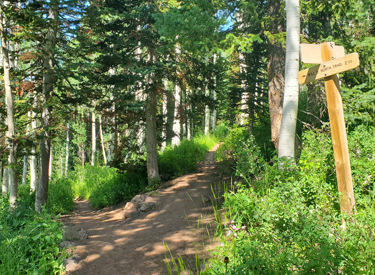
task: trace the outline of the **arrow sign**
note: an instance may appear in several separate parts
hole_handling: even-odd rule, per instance
[[[353,53],[343,57],[325,62],[319,65],[300,71],[298,75],[300,85],[301,84],[305,84],[313,81],[319,79],[350,70],[355,68],[359,66],[359,57],[357,53]]]
[[[321,53],[321,46],[324,44],[300,44],[300,49],[301,61],[302,63],[313,64],[319,64],[323,63]],[[340,46],[334,45],[332,53],[335,59],[340,58],[345,56],[345,51],[343,46]]]

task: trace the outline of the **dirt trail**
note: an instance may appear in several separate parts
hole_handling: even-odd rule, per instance
[[[161,189],[151,196],[156,205],[155,210],[144,214],[135,219],[122,220],[123,208],[125,203],[110,209],[96,211],[92,210],[87,202],[77,202],[75,214],[70,218],[70,224],[86,230],[89,236],[87,240],[73,241],[78,245],[75,250],[79,257],[79,262],[74,271],[67,274],[108,275],[124,274],[129,275],[167,274],[164,243],[167,244],[175,259],[180,254],[187,265],[194,269],[196,263],[194,258],[197,250],[201,257],[206,253],[202,245],[208,243],[206,227],[214,229],[214,221],[212,205],[208,198],[212,196],[211,186],[220,182],[214,159],[214,153],[219,146],[215,146],[207,155],[205,161],[199,165],[198,172],[180,177],[164,184],[165,189]],[[197,228],[199,218],[199,228]]]

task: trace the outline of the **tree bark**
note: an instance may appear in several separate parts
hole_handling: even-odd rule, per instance
[[[23,166],[23,172],[22,181],[22,185],[25,185],[26,184],[26,180],[28,167],[28,160],[27,155],[24,155]]]
[[[172,139],[174,135],[173,128],[174,116],[175,110],[175,106],[174,97],[171,91],[168,90],[167,93],[167,113],[166,132],[166,144],[169,145],[172,143]]]
[[[293,159],[295,155],[295,140],[297,119],[298,107],[299,85],[298,79],[299,65],[299,55],[300,33],[300,21],[299,0],[286,0],[287,31],[286,49],[285,86],[283,104],[283,110],[279,142],[278,153],[278,159],[285,157],[289,159]],[[279,166],[282,166],[281,161]]]
[[[35,133],[37,127],[37,123],[35,118],[36,114],[33,110],[37,108],[37,101],[36,92],[34,91],[33,97],[34,95],[33,104],[33,109],[31,113],[31,120],[32,118],[31,124],[31,128],[33,139],[33,144],[31,149],[30,164],[30,192],[31,192],[35,191],[37,183],[37,165],[35,139],[36,136]]]
[[[40,213],[43,205],[47,203],[48,199],[49,171],[51,143],[50,129],[48,129],[50,125],[50,109],[47,104],[49,100],[50,95],[53,90],[54,81],[52,53],[55,47],[57,34],[59,6],[59,0],[52,0],[50,3],[49,14],[49,18],[53,21],[49,27],[46,37],[46,55],[43,62],[44,71],[43,80],[42,107],[43,106],[41,125],[42,125],[42,137],[40,145],[40,156],[41,160],[40,167],[40,176],[38,188],[36,190],[35,207],[36,212]]]
[[[99,132],[101,144],[102,152],[103,157],[104,165],[107,165],[106,152],[104,144],[103,135],[102,124],[101,115],[99,115]]]
[[[157,103],[157,92],[154,86],[151,90],[149,93],[147,103],[147,116],[146,120],[147,132],[147,167],[148,179],[149,185],[160,179],[159,174],[157,158],[156,134],[156,125]]]
[[[14,124],[13,101],[13,97],[11,88],[10,77],[10,59],[9,54],[7,48],[7,42],[5,34],[6,30],[5,23],[5,19],[1,18],[1,41],[3,56],[4,83],[5,93],[5,97],[7,116],[7,125],[8,129],[6,137],[7,137],[7,145],[9,153],[8,158],[8,162],[10,167],[8,169],[10,201],[10,205],[13,209],[16,205],[16,201],[18,193],[18,186],[16,176],[15,168],[17,164],[14,137],[15,131]],[[2,17],[2,10],[0,10],[1,16]]]
[[[96,119],[94,110],[91,115],[91,135],[92,139],[91,154],[91,166],[94,166],[95,162],[96,146],[96,124],[95,119]]]
[[[278,149],[279,137],[281,125],[283,106],[282,108],[284,87],[285,81],[284,82],[285,60],[285,51],[282,45],[275,39],[269,39],[268,44],[268,82],[269,104],[271,127],[271,138],[276,150]],[[280,16],[281,2],[276,0],[272,0],[268,2],[268,14],[272,19],[270,25],[270,31],[273,35],[284,31],[284,19]]]
[[[110,127],[111,127],[110,132],[110,139],[108,155],[108,163],[109,163],[113,160],[113,156],[115,147],[116,139],[116,123],[115,110],[115,106],[113,93],[111,93],[110,96],[110,100],[113,102],[112,105],[111,109],[113,117],[111,120],[112,123]]]
[[[210,110],[208,105],[206,103],[205,108],[205,116],[204,123],[205,121],[204,128],[204,134],[207,135],[209,134],[210,124]],[[207,99],[209,98],[210,94],[210,92],[206,84],[205,91],[205,95]]]
[[[69,159],[69,145],[70,141],[69,132],[69,121],[67,124],[66,140],[66,144],[65,161],[65,176],[66,178],[68,173]]]
[[[8,168],[4,167],[6,166],[4,164],[3,170],[2,187],[2,192],[3,196],[6,196],[8,192],[9,181],[8,174]]]

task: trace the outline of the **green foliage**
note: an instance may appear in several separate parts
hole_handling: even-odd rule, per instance
[[[177,177],[184,174],[190,173],[195,171],[197,167],[197,163],[204,160],[206,154],[217,142],[216,138],[212,136],[199,136],[189,140],[182,140],[178,146],[167,146],[159,156],[158,158],[159,172],[162,178],[167,180],[172,177]]]
[[[111,206],[126,200],[130,200],[134,196],[144,190],[147,185],[147,176],[144,170],[143,173],[139,172],[126,172],[122,174],[118,174],[110,180],[105,182],[98,186],[92,193],[89,199],[91,204],[94,208],[99,209],[107,206]]]
[[[71,172],[68,179],[71,183],[74,195],[77,198],[89,199],[93,191],[97,189],[101,185],[111,180],[116,177],[117,173],[115,168],[110,168],[106,166],[93,166],[87,165],[83,168],[77,165],[75,171]]]
[[[217,126],[214,133],[215,137],[217,137],[220,142],[222,142],[226,139],[228,134],[229,134],[230,130],[229,132],[228,126],[227,128],[224,124],[221,124]]]
[[[63,259],[66,258],[66,254],[59,251],[59,244],[62,240],[61,224],[56,221],[57,217],[52,217],[44,208],[41,214],[37,214],[26,207],[19,207],[14,210],[9,210],[9,205],[6,199],[0,197],[0,274],[5,275],[28,274],[61,274],[64,270],[64,266]]]
[[[74,195],[70,181],[67,180],[63,178],[52,181],[49,185],[49,193],[47,206],[47,210],[51,213],[59,213],[63,214],[70,213],[74,210],[75,205],[74,204]]]
[[[236,192],[225,193],[224,208],[228,221],[219,231],[223,244],[216,249],[211,267],[204,274],[287,274],[291,273],[306,274],[373,274],[375,251],[374,247],[375,239],[373,232],[375,224],[375,215],[373,209],[375,204],[374,187],[374,128],[361,126],[350,133],[348,137],[351,156],[356,202],[356,213],[350,218],[340,213],[332,145],[329,132],[324,130],[316,131],[309,131],[304,134],[303,145],[299,166],[287,167],[282,171],[277,170],[277,163],[273,166],[263,162],[257,162],[257,176],[246,178],[245,180],[251,187],[239,184]],[[249,159],[256,159],[259,149],[248,150],[246,146],[239,150],[248,157],[252,150],[255,155]],[[225,255],[230,258],[227,267],[222,261]],[[342,219],[346,219],[346,230],[342,229]],[[237,170],[242,169],[243,163],[238,163]]]
[[[49,185],[48,196],[48,201],[46,206],[46,210],[51,214],[62,214],[71,213],[74,209],[74,196],[70,181],[67,179],[59,179],[55,180],[52,180]],[[30,192],[30,185],[19,185],[18,202],[18,207],[23,208],[34,209],[35,205],[35,192]]]

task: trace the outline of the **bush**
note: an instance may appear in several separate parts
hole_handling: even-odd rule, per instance
[[[260,167],[256,168],[258,175],[246,179],[250,186],[239,185],[237,191],[225,194],[224,208],[228,222],[219,231],[223,244],[218,247],[212,260],[212,267],[206,270],[205,274],[287,274],[291,273],[306,274],[374,274],[375,258],[375,235],[373,231],[375,227],[375,214],[373,210],[375,202],[372,155],[374,151],[374,129],[359,127],[348,136],[352,158],[352,167],[356,189],[356,211],[351,218],[340,213],[333,151],[329,133],[322,131],[312,131],[305,133],[299,166],[281,171],[277,170],[277,163],[273,166],[260,162]],[[260,151],[243,148],[248,159],[256,159]],[[231,262],[226,266],[222,261],[224,256],[228,256]],[[237,169],[251,169],[242,163],[238,163]],[[342,219],[346,220],[346,230],[342,230]],[[249,156],[253,151],[256,156]],[[355,171],[362,171],[357,175]]]
[[[117,174],[115,168],[110,168],[106,166],[92,166],[88,165],[84,167],[84,168],[80,166],[76,166],[75,171],[71,172],[68,179],[71,183],[72,189],[73,189],[73,193],[76,198],[79,197],[85,199],[89,199],[93,191],[97,189],[100,185],[104,183],[112,180]]]
[[[72,212],[74,209],[74,195],[71,186],[72,182],[67,179],[60,179],[51,181],[49,185],[48,196],[48,201],[46,207],[47,211],[52,214],[66,214]],[[18,208],[22,208],[35,209],[35,192],[30,192],[30,185],[19,185],[18,202]]]
[[[193,172],[197,169],[197,163],[204,160],[206,154],[217,142],[216,138],[211,136],[199,136],[191,140],[182,140],[178,146],[167,146],[162,153],[160,153],[158,158],[159,172],[162,178],[166,180],[172,177],[176,177]]]
[[[217,126],[214,133],[215,137],[217,137],[220,142],[224,142],[226,139],[230,131],[224,124],[222,124]]]
[[[102,184],[95,189],[92,193],[89,199],[91,204],[94,208],[99,209],[104,207],[111,206],[126,200],[130,200],[134,196],[140,192],[144,190],[147,185],[147,176],[145,172],[126,172],[122,174],[118,174],[110,180]]]
[[[64,266],[63,259],[66,258],[66,254],[60,252],[58,244],[62,241],[62,234],[61,230],[62,224],[57,222],[57,217],[53,218],[44,208],[41,214],[37,214],[32,210],[26,207],[19,207],[14,210],[9,211],[9,202],[5,199],[0,197],[0,274],[5,275],[28,274],[61,274],[64,270]]]
[[[47,209],[50,213],[59,213],[64,214],[69,213],[73,211],[75,206],[74,203],[74,196],[70,181],[66,179],[62,178],[51,182],[49,186],[48,194],[48,198]]]

